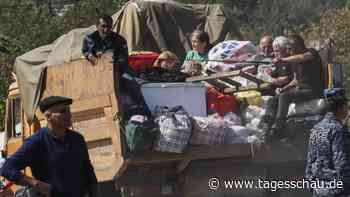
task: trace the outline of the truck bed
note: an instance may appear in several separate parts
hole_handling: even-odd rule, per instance
[[[79,132],[85,137],[89,150],[90,158],[94,166],[99,181],[107,181],[120,176],[131,166],[135,166],[159,163],[176,162],[184,165],[193,160],[208,159],[227,158],[231,157],[251,159],[253,154],[253,149],[251,144],[241,144],[212,146],[200,145],[187,147],[185,151],[181,154],[158,152],[154,151],[135,153],[129,154],[125,149],[125,144],[120,131],[120,125],[118,120],[119,108],[117,100],[118,96],[115,87],[117,80],[114,80],[115,74],[113,67],[111,54],[105,54],[97,65],[92,65],[87,61],[82,59],[60,65],[47,67],[46,79],[44,83],[43,98],[52,95],[59,95],[73,98],[74,101],[71,107],[73,122],[73,129]],[[45,124],[43,115],[37,110],[37,115],[42,124]]]

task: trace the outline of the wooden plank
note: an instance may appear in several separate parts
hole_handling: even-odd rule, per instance
[[[110,131],[111,133],[112,127],[113,126],[108,126],[104,127],[100,127],[96,128],[90,127],[87,129],[82,130],[78,130],[78,132],[82,134],[84,137],[86,142],[96,141],[106,139],[111,138]]]
[[[251,144],[233,144],[231,145],[220,145],[214,146],[204,145],[190,146],[188,152],[186,151],[185,153],[189,159],[212,159],[216,158],[235,157],[246,157],[251,156]]]
[[[121,155],[122,155],[122,144],[120,132],[119,121],[117,120],[112,120],[114,119],[113,115],[113,111],[112,107],[108,108],[105,108],[105,114],[108,119],[111,123],[112,130],[111,128],[110,133],[110,135],[112,139],[112,143],[113,142],[116,154]]]
[[[261,84],[266,82],[262,80],[257,78],[254,76],[248,73],[242,72],[241,71],[240,76],[245,78],[258,84]]]
[[[262,90],[268,88],[270,84],[268,83],[264,83],[259,85],[252,85],[244,87],[239,87],[238,89],[236,88],[225,88],[224,93],[230,94],[231,93],[246,91],[255,90]]]
[[[187,82],[191,82],[206,81],[212,79],[218,79],[228,77],[239,76],[240,72],[241,72],[240,70],[236,70],[236,71],[225,72],[209,75],[211,76],[205,76],[191,77],[186,79]]]
[[[107,106],[111,106],[111,102],[109,94],[105,94],[107,95],[98,96],[86,99],[78,100],[74,100],[72,105],[71,106],[71,111],[72,113],[81,112],[85,111],[90,110],[107,107]]]
[[[78,60],[66,63],[60,65],[56,65],[48,67],[47,72],[45,84],[45,88],[43,94],[43,98],[52,95],[57,95],[69,97],[75,100],[79,100],[95,98],[97,96],[108,95],[114,92],[113,67],[112,58],[112,54],[104,54],[102,58],[100,58],[97,65],[93,65],[89,62],[83,59]]]
[[[99,182],[101,181],[105,181],[112,180],[115,176],[119,175],[118,173],[122,174],[126,169],[124,160],[120,155],[116,155],[114,149],[114,145],[111,143],[107,144],[109,145],[89,149],[90,158],[92,163]]]
[[[129,165],[128,162],[125,161],[123,151],[124,153],[123,147],[124,149],[120,128],[120,124],[117,116],[119,115],[119,104],[116,99],[116,94],[114,93],[110,95],[110,99],[112,104],[112,108],[106,108],[105,111],[106,116],[111,119],[113,128],[111,131],[111,137],[115,154],[116,158],[112,164],[112,166],[110,170],[109,171],[109,176],[113,176],[113,180],[121,176],[127,169]]]
[[[210,159],[214,159],[236,157],[247,157],[251,158],[252,154],[251,149],[251,144],[233,144],[231,145],[220,145],[216,146],[200,145],[192,145],[182,154],[171,153],[150,151],[149,152],[137,153],[133,154],[128,161],[131,165],[141,165],[146,164],[167,162],[187,160]]]
[[[242,84],[234,80],[227,78],[221,78],[223,79],[219,79],[227,83],[236,87],[237,88],[241,87],[242,85]]]
[[[221,92],[222,92],[226,89],[224,88],[228,88],[228,86],[223,83],[220,83],[219,81],[211,79],[212,80],[207,80],[206,83],[208,83],[213,86],[214,86]]]

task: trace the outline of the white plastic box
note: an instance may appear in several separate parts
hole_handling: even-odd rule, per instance
[[[206,90],[205,86],[201,83],[151,83],[142,85],[141,89],[146,103],[151,111],[153,112],[156,106],[163,106],[172,107],[180,105],[184,107],[184,108],[190,115],[199,116],[207,116],[206,101]]]

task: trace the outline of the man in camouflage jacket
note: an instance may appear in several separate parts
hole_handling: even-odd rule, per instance
[[[325,95],[329,108],[328,112],[322,121],[317,124],[311,131],[309,142],[309,148],[307,157],[306,174],[306,180],[319,182],[321,187],[317,188],[313,188],[313,197],[335,197],[350,196],[350,134],[346,125],[343,124],[343,120],[347,118],[348,112],[347,100],[346,98],[344,89],[337,88],[333,89],[329,89],[325,90]],[[341,186],[337,187],[331,186],[330,182],[334,180],[338,182],[341,181]]]

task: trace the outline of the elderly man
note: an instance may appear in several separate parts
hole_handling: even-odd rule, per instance
[[[306,178],[310,181],[318,181],[320,186],[324,185],[324,188],[313,188],[313,197],[319,197],[323,196],[332,197],[345,197],[350,196],[350,134],[347,127],[343,122],[348,115],[348,109],[347,100],[344,89],[338,88],[325,90],[325,98],[328,105],[328,112],[322,121],[315,125],[311,132],[309,140],[309,145],[307,157],[306,174]],[[335,181],[334,185],[332,189],[330,182]],[[340,182],[340,186],[334,187],[338,185]]]
[[[47,128],[42,128],[26,140],[16,153],[7,160],[2,169],[2,176],[17,184],[30,187],[47,197],[84,197],[87,192],[90,197],[96,197],[96,191],[97,181],[93,167],[90,161],[86,143],[82,135],[74,131],[69,129],[72,124],[70,106],[72,99],[58,96],[51,96],[41,101],[39,105],[40,111],[44,114],[47,121]],[[28,176],[20,172],[27,167],[30,167],[34,177]]]
[[[270,86],[267,90],[263,91],[263,94],[273,95],[274,97],[269,100],[267,104],[267,109],[266,113],[263,118],[260,126],[264,131],[268,135],[276,117],[276,110],[278,103],[278,95],[275,95],[275,91],[280,89],[292,81],[293,77],[292,66],[282,63],[279,65],[275,65],[275,69],[272,73],[273,80]],[[283,36],[280,36],[275,38],[273,42],[273,50],[275,57],[284,58],[289,56],[289,52],[290,44],[288,38]]]
[[[273,45],[272,47],[273,42],[273,38],[270,36],[263,36],[260,41],[259,44],[259,54],[265,57],[266,58],[272,58],[273,56]]]
[[[289,37],[291,45],[291,56],[282,58],[277,57],[272,61],[277,65],[286,64],[293,65],[294,75],[294,79],[288,84],[279,90],[279,96],[277,113],[275,123],[273,127],[273,132],[276,136],[281,138],[285,137],[285,129],[286,117],[288,112],[289,104],[293,102],[300,102],[310,100],[316,98],[321,98],[324,87],[324,79],[321,59],[318,53],[315,49],[306,49],[303,38],[298,35],[293,35]]]

